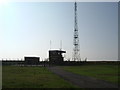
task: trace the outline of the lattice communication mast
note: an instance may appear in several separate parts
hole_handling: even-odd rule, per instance
[[[75,19],[74,24],[74,35],[73,46],[74,44],[73,52],[73,56],[72,60],[77,61],[81,61],[80,55],[80,51],[79,47],[80,49],[79,44],[79,35],[78,31],[77,18],[77,3],[75,1],[74,6],[74,8],[75,12],[74,10],[75,15],[74,19],[75,17],[74,21]]]

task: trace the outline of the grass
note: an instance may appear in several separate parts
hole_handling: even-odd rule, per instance
[[[120,74],[120,72],[118,75],[118,66],[116,65],[84,65],[80,66],[64,66],[63,69],[67,71],[81,75],[93,77],[103,80],[113,83],[117,84],[118,82],[118,77]]]
[[[59,77],[51,72],[47,70],[49,69],[42,67],[27,67],[11,66],[3,66],[2,69],[2,87],[5,88],[74,88],[78,86],[75,86]]]

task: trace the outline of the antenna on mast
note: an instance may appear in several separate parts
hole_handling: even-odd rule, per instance
[[[60,50],[62,50],[62,40],[60,40]]]
[[[51,49],[51,39],[50,41],[50,51]]]
[[[73,59],[72,57],[73,61],[77,61],[81,60],[80,57],[80,53],[79,42],[79,38],[78,25],[77,18],[78,20],[77,15],[77,2],[75,2],[74,5],[74,30],[73,43],[74,46],[73,51]]]

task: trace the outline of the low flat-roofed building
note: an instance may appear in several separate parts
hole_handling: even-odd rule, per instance
[[[57,64],[58,65],[63,64],[64,58],[62,55],[62,53],[66,53],[66,51],[56,50],[49,50],[49,60],[50,64]]]
[[[24,57],[25,63],[27,65],[38,65],[39,63],[39,57]]]

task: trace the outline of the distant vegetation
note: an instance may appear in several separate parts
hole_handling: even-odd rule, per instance
[[[101,65],[98,64],[94,65],[96,64],[90,65],[86,64],[88,65],[74,66],[66,66],[62,67],[64,70],[78,74],[86,76],[94,77],[100,79],[110,82],[115,83],[117,84],[118,82],[118,78],[120,75],[120,73],[118,71],[118,65],[112,64],[114,65],[110,64],[102,64],[104,65],[100,64]]]
[[[0,61],[0,90],[2,87],[2,66]]]
[[[51,72],[47,70],[49,69],[42,67],[28,67],[12,66],[3,66],[2,69],[2,87],[5,88],[73,88],[77,87],[59,77]]]

